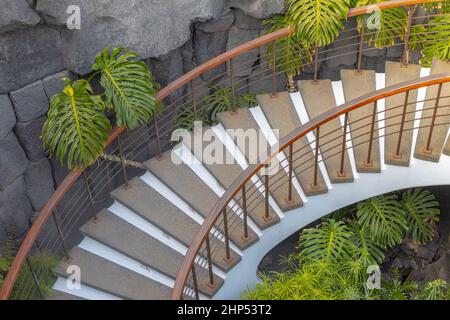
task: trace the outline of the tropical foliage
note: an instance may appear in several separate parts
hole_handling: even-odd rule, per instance
[[[300,39],[304,40],[313,47],[323,47],[333,42],[339,34],[339,31],[345,28],[342,21],[347,19],[348,12],[350,7],[350,0],[287,0],[287,18],[295,28],[297,34]]]
[[[27,258],[29,264],[25,264],[20,271],[10,297],[11,300],[37,299],[41,299],[40,292],[45,296],[50,296],[52,293],[52,286],[56,280],[56,276],[53,271],[61,257],[59,257],[45,250],[40,250]],[[3,256],[0,255],[0,288],[3,283],[3,278],[7,273],[15,256],[17,249],[15,242],[8,237],[2,249]],[[39,286],[40,294],[36,287],[36,284],[30,269],[30,265],[36,277],[39,277]]]
[[[414,241],[422,243],[431,239],[434,234],[434,223],[439,215],[438,202],[428,190],[414,189],[405,191],[399,196],[395,194],[380,196],[361,202],[355,206],[341,210],[323,219],[318,226],[303,230],[300,236],[299,245],[300,252],[283,258],[290,269],[286,272],[262,275],[262,283],[258,284],[256,289],[242,294],[245,299],[393,299],[397,300],[414,299],[447,299],[448,287],[446,281],[438,280],[431,282],[423,289],[415,283],[401,281],[399,271],[391,270],[391,280],[383,283],[381,289],[368,289],[366,285],[368,267],[379,265],[383,262],[386,250],[401,242],[407,236]]]
[[[136,61],[137,55],[133,52],[120,47],[112,50],[105,49],[97,56],[96,61],[92,67],[93,75],[87,80],[78,80],[72,83],[69,79],[64,79],[65,87],[63,91],[54,95],[51,100],[47,120],[42,131],[42,139],[45,148],[62,163],[67,163],[68,169],[76,169],[81,166],[88,166],[94,163],[103,152],[104,145],[112,126],[110,120],[106,115],[106,111],[113,111],[116,117],[116,125],[134,129],[151,119],[158,111],[160,106],[155,100],[155,93],[160,88],[154,80],[145,63]],[[94,94],[90,82],[96,75],[100,75],[100,83],[104,90],[103,94]]]
[[[197,106],[195,115],[193,111],[192,104],[188,103],[177,113],[177,128],[182,128],[192,132],[195,121],[201,121],[207,125],[214,125],[217,121],[217,115],[222,112],[233,110],[233,104],[236,109],[247,107],[252,107],[256,105],[256,95],[252,93],[239,93],[239,87],[235,85],[234,87],[230,87],[220,88],[215,86],[211,87],[212,93],[204,97]],[[234,98],[233,95],[233,89],[234,91]]]

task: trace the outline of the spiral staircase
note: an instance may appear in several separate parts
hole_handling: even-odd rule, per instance
[[[317,84],[312,80],[298,81],[298,93],[278,92],[276,96],[266,94],[257,96],[258,106],[219,114],[220,123],[212,128],[225,153],[235,160],[235,164],[193,164],[187,160],[194,153],[192,140],[186,139],[175,148],[145,162],[147,173],[131,180],[127,188],[121,187],[111,192],[115,204],[97,214],[97,221],[90,221],[79,230],[85,236],[79,245],[70,250],[70,262],[61,262],[56,269],[58,278],[54,286],[56,294],[50,299],[169,299],[180,266],[187,250],[212,206],[247,166],[249,151],[245,144],[234,145],[234,141],[222,133],[227,129],[262,129],[266,137],[265,143],[269,146],[277,142],[272,130],[277,129],[281,138],[313,118],[336,106],[388,86],[430,75],[450,73],[450,64],[435,60],[430,70],[413,64],[406,66],[399,62],[386,62],[386,74],[381,74],[371,70],[341,70],[341,81],[319,80]],[[368,105],[349,114],[350,134],[353,119],[364,118],[363,129],[358,136],[352,136],[348,143],[356,146],[345,153],[345,175],[340,175],[340,157],[329,157],[322,150],[319,156],[325,158],[320,167],[317,186],[313,188],[313,170],[294,173],[294,187],[291,201],[287,201],[287,184],[270,194],[270,210],[268,220],[262,206],[251,212],[249,219],[249,240],[243,240],[241,227],[230,233],[231,249],[230,259],[225,259],[225,244],[218,238],[211,239],[211,243],[219,248],[212,255],[214,289],[205,280],[197,283],[201,298],[239,298],[239,292],[256,283],[256,266],[267,251],[292,233],[318,218],[348,204],[382,193],[413,186],[450,183],[450,170],[448,125],[436,127],[432,142],[433,153],[424,153],[428,128],[405,131],[398,157],[396,138],[393,134],[374,141],[372,165],[365,165],[369,143],[358,144],[358,140],[370,133],[370,116],[374,105]],[[427,108],[428,100],[436,97],[437,91],[431,87],[427,90],[414,90],[409,95],[409,108]],[[81,270],[81,289],[67,290],[68,265],[78,265]],[[393,130],[398,124],[389,127],[389,115],[400,111],[392,110],[392,106],[401,105],[406,98],[404,94],[385,99],[386,130]],[[342,118],[327,123],[323,131],[343,130]],[[450,96],[450,84],[442,86],[441,96]],[[449,117],[450,101],[448,97],[443,104],[447,106],[443,112]],[[308,136],[299,141],[302,146],[309,147]],[[181,166],[174,164],[173,157],[180,157]],[[314,150],[310,147],[309,152],[314,160]],[[247,258],[247,251],[252,251],[251,258]],[[414,102],[426,100],[419,105]],[[331,145],[340,141],[330,141]],[[287,172],[283,179],[288,179]]]
[[[293,233],[337,209],[380,194],[411,187],[450,184],[450,64],[434,59],[431,68],[423,68],[404,59],[400,62],[386,61],[384,74],[360,68],[364,52],[374,48],[364,48],[364,34],[360,35],[357,70],[341,69],[339,81],[317,78],[318,52],[312,65],[315,79],[298,81],[291,92],[276,90],[276,79],[286,71],[276,71],[276,53],[265,57],[260,49],[292,33],[292,29],[286,28],[243,44],[205,63],[170,84],[158,93],[157,100],[168,102],[161,116],[132,133],[118,127],[110,134],[104,157],[94,166],[70,173],[62,182],[37,217],[22,243],[0,291],[0,298],[7,299],[14,290],[36,292],[47,299],[236,299],[240,293],[256,285],[258,264],[270,250]],[[173,131],[169,124],[181,109],[188,106],[196,115],[202,93],[197,82],[200,75],[224,64],[228,71],[216,80],[231,89],[234,103],[237,77],[233,75],[232,59],[244,57],[250,50],[258,50],[262,72],[247,81],[269,81],[269,89],[256,96],[256,107],[235,109],[217,114],[218,123],[208,129],[211,140],[223,158],[232,160],[222,164],[200,161],[200,156],[207,151],[209,143],[196,143],[200,133],[194,130],[170,151],[160,144]],[[50,294],[42,291],[43,271],[34,269],[32,255],[45,250],[64,257],[53,271],[58,275]],[[252,147],[245,138],[231,135],[229,130],[262,132],[258,141],[259,151],[266,151],[264,157],[255,161]],[[382,9],[421,4],[423,0],[395,0],[379,4]],[[336,56],[326,54],[325,60],[344,54],[354,54],[346,41],[354,37],[343,38],[344,47],[335,47]],[[265,175],[261,170],[274,158],[280,166],[273,176]],[[351,9],[349,17],[370,13],[370,6]],[[28,269],[28,281],[17,283],[22,271]],[[185,96],[178,95],[180,88],[190,88]],[[399,44],[405,48],[404,57],[409,55],[407,43]],[[158,154],[152,157],[149,151],[157,148]]]

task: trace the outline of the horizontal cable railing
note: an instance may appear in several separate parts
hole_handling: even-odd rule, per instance
[[[133,131],[120,127],[113,130],[105,146],[104,155],[94,165],[71,172],[59,182],[56,190],[34,221],[30,221],[30,228],[21,243],[0,291],[0,299],[14,298],[21,299],[45,297],[54,280],[47,269],[35,261],[41,256],[50,256],[70,260],[69,250],[82,239],[77,229],[91,219],[96,219],[96,213],[109,206],[113,201],[109,195],[111,191],[123,185],[127,186],[130,179],[145,172],[142,162],[169,149],[171,132],[180,127],[179,119],[185,117],[191,122],[210,110],[205,101],[218,89],[229,89],[233,98],[233,104],[230,111],[236,108],[236,97],[247,92],[276,94],[289,80],[286,74],[292,71],[289,66],[277,63],[277,57],[283,53],[283,48],[277,48],[277,41],[292,34],[294,28],[285,28],[243,44],[204,63],[163,88],[157,95],[156,99],[164,104],[164,110],[147,124]],[[228,204],[228,212],[233,212],[215,224],[211,236],[220,240],[213,243],[202,242],[202,252],[197,252],[198,264],[206,268],[196,270],[200,280],[206,271],[210,278],[211,255],[217,254],[217,248],[229,253],[227,234],[240,227],[247,234],[249,214],[268,199],[268,183],[273,193],[276,187],[282,188],[282,173],[268,178],[260,174],[253,177],[253,181],[240,190],[241,195],[233,195],[233,203]],[[323,62],[347,55],[357,55],[357,71],[363,66],[364,54],[377,49],[366,45],[365,37],[372,36],[374,32],[358,33],[358,27],[344,30],[333,46],[322,49],[315,54],[311,52],[299,52],[298,60],[302,69],[308,69],[313,79],[318,78],[318,66]],[[292,147],[282,151],[285,158],[281,168],[294,178],[303,171],[313,170],[317,173],[318,160],[310,154],[320,144],[310,140],[300,151]],[[427,0],[417,1],[396,0],[376,4],[381,10],[397,7],[406,7],[432,1]],[[392,36],[393,45],[404,48],[404,56],[409,56],[410,41]],[[371,13],[372,6],[350,9],[349,18]],[[195,285],[192,278],[186,278],[177,293],[179,297],[185,285],[192,291],[187,293],[195,297]],[[255,50],[257,58],[242,59],[242,55]],[[300,162],[311,163],[305,168],[287,165]],[[436,15],[431,13],[422,17],[411,17],[413,22]],[[322,153],[327,156],[329,152],[338,153],[335,146],[331,151],[323,148]],[[271,53],[265,51],[265,47],[272,44],[274,48]],[[235,70],[236,58],[239,58],[239,70]],[[320,145],[325,148],[332,139]],[[323,141],[327,136],[318,136]],[[218,248],[222,244],[226,248]]]

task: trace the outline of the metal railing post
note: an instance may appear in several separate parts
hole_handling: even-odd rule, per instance
[[[406,66],[409,64],[410,47],[409,44],[410,36],[413,17],[416,10],[416,6],[410,6],[408,9],[408,14],[407,23],[405,27],[404,45],[403,60],[403,65]]]
[[[197,108],[196,101],[195,88],[194,81],[193,79],[190,83],[191,94],[192,104],[193,117],[194,121],[198,119],[196,119],[197,115]]]
[[[211,247],[210,244],[209,233],[206,238],[207,257],[208,266],[209,280],[209,285],[210,287],[214,287],[214,279],[212,267]]]
[[[96,214],[94,198],[91,188],[90,184],[90,180],[88,176],[87,175],[86,170],[84,171],[83,172],[83,179],[87,190],[91,208],[92,211],[93,221],[96,221],[97,219],[97,214]]]
[[[157,146],[158,156],[160,158],[162,154],[160,139],[159,129],[156,116],[155,114],[153,118],[154,120],[155,131],[156,137]]]
[[[293,201],[293,158],[293,144],[292,142],[289,146],[289,159],[288,157],[289,165],[289,176],[288,195],[288,203],[292,203]]]
[[[199,300],[199,291],[198,286],[197,277],[195,269],[195,263],[192,267],[192,274],[194,286],[195,295],[195,299],[198,300]]]
[[[232,59],[229,59],[227,62],[229,71],[230,81],[232,96],[232,111],[233,113],[236,112],[236,95],[234,81],[234,75],[233,68]]]
[[[117,136],[117,143],[119,154],[120,159],[121,161],[121,165],[123,173],[125,185],[125,189],[129,187],[129,183],[127,171],[124,159],[122,147],[120,139],[120,136]]]
[[[68,247],[66,246],[65,239],[62,232],[60,224],[60,219],[58,211],[55,206],[53,212],[52,210],[52,215],[61,243],[65,256],[67,262],[71,260],[71,258],[69,254]]]
[[[267,164],[264,165],[265,169],[265,173],[264,178],[265,184],[264,182],[265,188],[265,219],[268,220],[270,219],[269,212],[269,174],[268,169],[269,171],[269,165]]]
[[[370,167],[374,166],[373,165],[372,158],[371,159],[372,153],[373,143],[375,127],[376,115],[377,111],[378,101],[376,101],[373,109],[372,116],[371,127],[369,141],[368,153],[366,161],[365,166]]]
[[[317,127],[316,132],[315,154],[314,167],[314,173],[313,188],[318,188],[318,169],[319,153],[320,135],[320,127]]]
[[[32,265],[28,256],[26,258],[26,262],[27,264],[33,279],[35,285],[38,293],[41,298],[42,299],[46,298],[45,297],[41,289],[39,281],[37,276],[32,267]]]
[[[366,18],[365,15],[362,19],[361,29],[359,46],[358,53],[357,71],[355,72],[358,74],[362,74],[362,70],[361,72],[362,66],[362,62],[364,47],[365,30],[366,26]]]
[[[248,220],[247,203],[246,192],[246,188],[245,183],[244,186],[242,188],[243,209],[243,214],[244,232],[244,240],[246,240],[249,238],[248,233]]]
[[[346,112],[344,118],[344,129],[342,141],[341,157],[340,166],[340,171],[338,172],[338,176],[343,177],[345,174],[344,168],[345,164],[345,157],[346,145],[346,141],[348,122],[348,112]]]
[[[276,41],[273,41],[272,44],[272,58],[271,56],[272,62],[272,82],[271,84],[272,88],[271,97],[275,97],[277,96],[276,83],[276,45]]]
[[[406,117],[407,110],[409,98],[410,91],[407,91],[405,95],[404,107],[403,108],[401,120],[400,127],[399,135],[397,145],[396,152],[394,156],[394,157],[399,158],[401,158],[400,150],[401,146],[402,139],[403,137],[404,125]]]
[[[225,236],[226,257],[225,261],[231,261],[230,248],[229,237],[228,224],[227,215],[227,211],[226,207],[223,211],[224,230]]]
[[[437,115],[437,111],[439,107],[440,100],[443,84],[439,84],[436,101],[435,106],[433,113],[433,116],[432,116],[430,129],[426,147],[424,151],[427,153],[431,153],[432,152],[431,147],[431,142],[435,124],[436,119]]]
[[[318,84],[318,61],[319,51],[319,47],[317,47],[315,48],[314,59],[314,69],[313,82],[316,84]]]

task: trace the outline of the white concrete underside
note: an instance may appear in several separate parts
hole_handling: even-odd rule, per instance
[[[411,167],[403,167],[386,165],[386,169],[379,173],[360,173],[358,178],[353,183],[339,184],[333,184],[334,188],[327,193],[318,196],[308,197],[309,202],[302,207],[288,212],[280,223],[264,231],[259,241],[245,251],[240,263],[227,273],[224,285],[214,297],[214,299],[239,299],[241,293],[248,289],[254,288],[258,281],[257,274],[257,267],[264,256],[274,247],[295,232],[307,225],[334,211],[362,200],[389,192],[412,187],[439,185],[450,185],[450,157],[443,155],[439,163],[428,162],[417,159]]]

